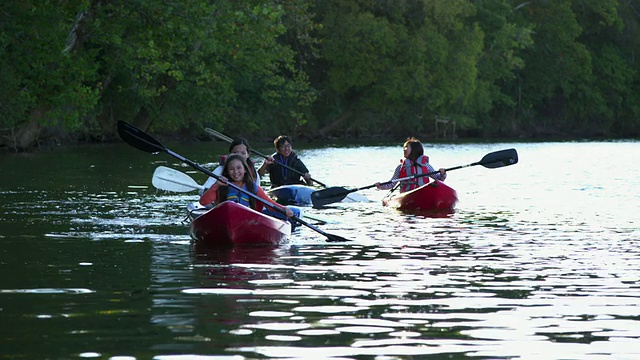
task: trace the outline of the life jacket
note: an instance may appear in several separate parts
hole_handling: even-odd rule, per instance
[[[304,166],[300,167],[300,160],[295,152],[292,152],[287,158],[278,153],[273,153],[274,160],[279,163],[286,166],[282,166],[274,163],[269,165],[270,181],[272,185],[272,188],[284,185],[305,184],[305,183],[301,178],[300,172],[304,173],[309,171]],[[298,172],[287,169],[292,168],[298,170]]]
[[[402,178],[420,174],[424,174],[429,172],[427,165],[429,161],[429,156],[421,155],[414,162],[409,159],[404,159],[399,175],[400,178]],[[402,181],[400,183],[400,188],[402,193],[415,189],[429,182],[429,176],[421,176],[413,179]]]
[[[262,203],[258,202],[247,194],[247,193],[239,191],[232,187],[228,186],[219,187],[219,191],[221,191],[220,196],[224,197],[226,195],[226,201],[232,201],[251,208],[259,212],[262,211]],[[249,193],[246,184],[241,188]],[[256,191],[253,192],[256,193]]]

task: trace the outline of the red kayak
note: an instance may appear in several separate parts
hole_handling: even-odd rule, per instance
[[[291,233],[291,223],[261,213],[243,205],[230,201],[226,201],[207,211],[197,210],[191,212],[192,221],[190,227],[191,236],[195,241],[197,246],[203,248],[213,247],[252,246],[276,245],[290,237]]]
[[[452,212],[458,200],[456,191],[439,180],[435,180],[416,189],[398,195],[389,199],[383,200],[383,205],[397,208],[398,210],[410,212]]]

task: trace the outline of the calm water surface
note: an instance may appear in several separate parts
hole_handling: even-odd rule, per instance
[[[152,172],[159,164],[181,169],[201,183],[205,178],[165,154],[149,155],[123,144],[64,149],[49,153],[0,155],[0,358],[46,359],[181,359],[185,357],[278,358],[405,359],[411,358],[640,359],[640,168],[640,141],[616,142],[511,143],[426,146],[435,167],[452,167],[476,162],[489,152],[509,148],[518,149],[520,163],[501,169],[486,169],[479,165],[450,172],[447,183],[457,190],[460,201],[456,213],[443,217],[407,216],[379,205],[386,192],[373,189],[361,191],[371,202],[341,203],[322,209],[304,209],[307,214],[326,221],[315,226],[352,240],[346,243],[327,243],[322,235],[302,226],[289,242],[273,249],[237,249],[196,255],[191,249],[183,205],[197,198],[195,193],[177,194],[156,191],[151,185]],[[315,178],[328,184],[354,188],[388,180],[402,153],[401,145],[387,146],[306,148],[299,151]],[[204,165],[224,151],[224,143],[168,147]]]

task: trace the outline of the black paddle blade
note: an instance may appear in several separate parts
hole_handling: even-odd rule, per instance
[[[334,234],[330,234],[326,233],[324,234],[327,238],[326,242],[347,242],[352,240],[350,240],[345,238]]]
[[[164,146],[155,139],[146,133],[134,126],[123,121],[118,121],[118,132],[121,138],[130,145],[140,150],[150,153],[158,153],[167,150]]]
[[[351,192],[343,187],[331,187],[327,188],[318,190],[311,193],[311,198],[312,204],[314,208],[318,208],[332,203],[339,202],[345,198],[345,197]]]
[[[313,230],[323,235],[327,238],[326,242],[346,242],[351,241],[343,237],[337,235],[331,234],[328,233],[312,225],[297,217],[294,216],[290,218],[297,222],[308,227]]]
[[[512,165],[518,163],[518,155],[516,149],[508,149],[504,150],[498,151],[485,155],[478,163],[487,168],[497,168]]]

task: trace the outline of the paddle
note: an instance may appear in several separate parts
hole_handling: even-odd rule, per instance
[[[134,126],[123,121],[118,121],[118,131],[121,138],[130,145],[140,150],[150,153],[156,154],[160,152],[165,152],[198,170],[220,181],[220,177],[216,175],[212,172],[198,164],[180,155],[165,147],[158,141],[148,134]],[[337,235],[330,234],[325,232],[297,217],[292,216],[291,219],[327,237],[328,242],[350,241]],[[226,184],[238,191],[242,192],[278,212],[286,215],[285,211],[254,194],[231,183]]]
[[[177,170],[163,166],[158,166],[154,172],[152,180],[153,186],[162,190],[176,192],[190,192],[194,190],[204,190],[204,187],[196,182],[193,178],[186,174]]]
[[[486,154],[480,161],[465,165],[458,166],[446,169],[447,172],[450,171],[472,166],[480,165],[492,169],[512,165],[518,163],[518,157],[516,149],[506,149]],[[376,184],[353,189],[346,189],[343,187],[332,187],[316,191],[311,194],[312,203],[314,208],[321,207],[325,205],[340,201],[346,197],[349,193],[374,187]],[[425,176],[430,176],[439,173],[439,171],[434,171],[426,173],[414,175],[385,182],[380,184],[385,184],[402,181]]]
[[[209,134],[217,138],[229,143],[233,142],[233,139],[225,135],[214,130],[209,128],[205,128],[205,131]],[[305,175],[299,171],[280,162],[274,161],[274,163],[296,173],[302,176]],[[257,151],[253,149],[249,150],[255,154],[264,158],[267,159],[270,157]],[[327,187],[325,184],[315,179],[311,178],[311,180],[325,188]]]

